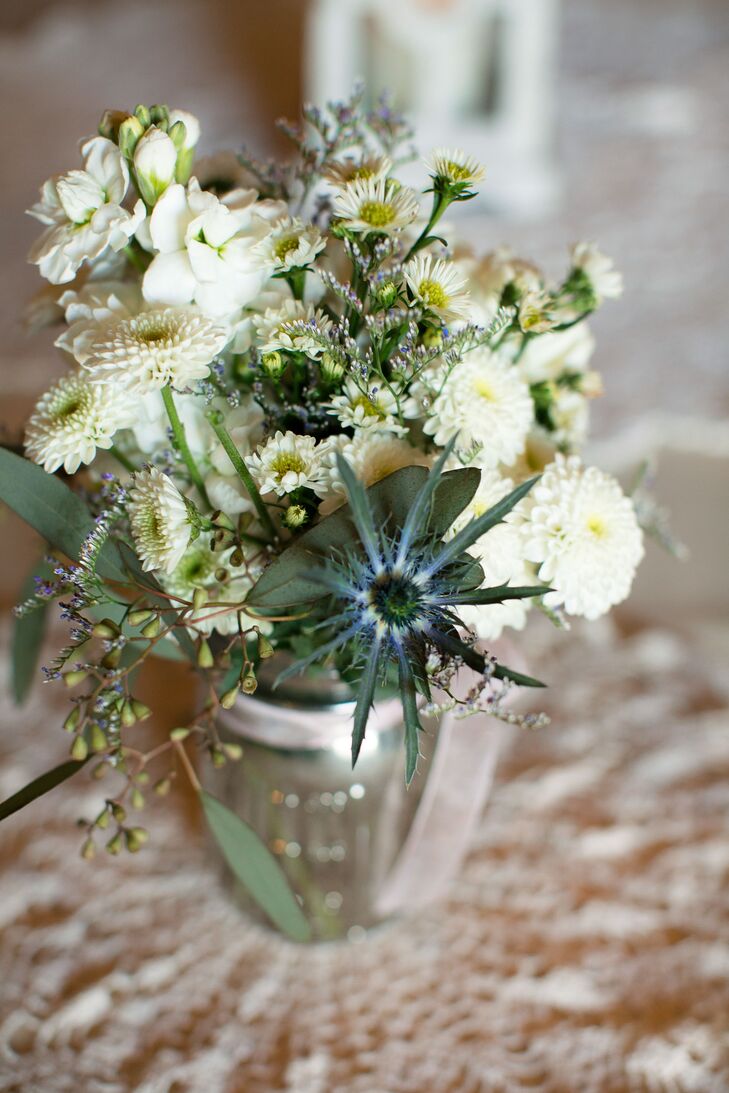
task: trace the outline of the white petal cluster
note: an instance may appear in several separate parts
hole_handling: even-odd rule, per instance
[[[301,352],[316,360],[324,351],[324,347],[318,339],[332,328],[332,323],[325,313],[311,305],[289,298],[279,307],[266,309],[263,315],[255,316],[253,322],[256,330],[258,347],[261,355],[276,351]]]
[[[177,389],[183,389],[208,375],[211,363],[228,341],[228,328],[206,318],[193,308],[163,308],[148,311],[102,325],[84,351],[80,362],[94,382],[119,384],[132,393],[145,394],[170,384]]]
[[[221,552],[213,553],[204,540],[200,539],[190,545],[171,574],[162,578],[161,582],[166,592],[190,601],[199,589],[207,593],[208,603],[188,613],[185,620],[192,631],[208,635],[214,630],[223,635],[237,633],[239,625],[244,630],[256,625],[264,633],[271,633],[272,623],[249,616],[245,611],[245,600],[255,581],[262,571],[264,565],[260,559],[246,558],[241,566],[232,567],[230,561],[234,548]],[[220,581],[221,570],[227,573],[227,579]]]
[[[526,347],[519,357],[518,367],[522,376],[530,383],[556,379],[565,373],[574,374],[582,374],[586,372],[595,348],[595,341],[589,326],[586,322],[579,322],[563,331],[551,331],[528,341]]]
[[[127,506],[133,540],[139,558],[145,571],[159,570],[168,574],[173,572],[187,549],[191,536],[191,526],[187,503],[171,479],[155,467],[135,474]]]
[[[386,156],[369,155],[358,159],[349,157],[343,160],[330,160],[323,173],[323,178],[335,188],[340,189],[346,188],[350,183],[360,181],[378,181],[386,178],[392,168],[392,160]]]
[[[474,453],[475,462],[482,467],[495,467],[501,463],[508,465],[514,461],[521,452],[533,420],[533,403],[528,387],[514,366],[488,349],[478,349],[469,354],[451,371],[431,405],[424,429],[442,447],[456,434],[459,451]]]
[[[451,184],[470,186],[482,180],[486,173],[482,165],[472,156],[459,149],[439,148],[434,150],[427,164],[432,175]]]
[[[374,233],[394,235],[406,228],[418,216],[419,206],[415,192],[406,186],[396,187],[387,179],[362,179],[350,183],[337,194],[334,203],[334,214],[343,221],[345,226],[352,231],[364,235]]]
[[[81,147],[85,167],[48,180],[42,187],[40,201],[29,210],[30,215],[46,225],[46,229],[30,250],[29,261],[38,265],[42,275],[54,284],[66,283],[72,280],[84,261],[98,259],[109,247],[117,251],[125,247],[145,217],[144,203],[139,199],[130,213],[122,205],[129,183],[128,168],[118,148],[105,137],[94,137]]]
[[[262,265],[272,272],[287,272],[294,269],[308,266],[325,247],[327,243],[318,230],[311,224],[306,224],[298,218],[285,217],[275,223],[270,233],[255,248],[256,255],[260,258]]]
[[[626,598],[629,592],[635,572],[644,552],[642,535],[632,502],[626,497],[615,479],[594,467],[584,468],[578,458],[558,455],[553,464],[548,467],[521,507],[526,522],[523,529],[525,557],[537,565],[539,578],[556,590],[545,597],[546,604],[563,605],[567,613],[595,619]]]
[[[123,394],[103,389],[91,383],[81,374],[74,372],[60,379],[38,402],[26,428],[25,447],[28,456],[51,474],[62,466],[69,475],[75,473],[81,464],[89,464],[98,450],[111,448],[114,432],[130,423],[133,412]]]
[[[381,431],[396,432],[405,431],[396,422],[397,402],[393,393],[386,385],[373,386],[364,392],[353,379],[347,379],[341,394],[334,397],[328,407],[328,412],[337,416],[341,424],[346,427],[362,429],[376,428]]]
[[[404,267],[403,273],[407,284],[416,302],[446,322],[469,315],[469,298],[466,279],[454,264],[441,259],[435,259],[430,256],[419,255]]]
[[[322,455],[326,448],[326,442],[318,444],[313,437],[278,431],[245,460],[262,494],[273,493],[282,496],[304,486],[319,494],[323,485]]]
[[[623,293],[623,279],[621,273],[615,269],[612,260],[601,252],[592,242],[580,242],[573,247],[571,253],[572,264],[574,268],[582,271],[589,280],[598,303],[607,298],[617,298]]]

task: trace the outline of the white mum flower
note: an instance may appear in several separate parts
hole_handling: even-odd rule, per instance
[[[334,214],[343,221],[346,227],[352,231],[366,235],[374,232],[389,235],[393,235],[407,227],[418,216],[419,206],[415,192],[406,186],[397,186],[387,179],[361,180],[350,183],[335,197]]]
[[[329,161],[323,173],[323,178],[336,188],[341,189],[353,182],[360,181],[376,181],[386,178],[392,168],[392,162],[389,157],[370,155],[359,159],[349,158]]]
[[[262,316],[254,316],[253,322],[257,333],[259,351],[261,355],[276,351],[301,352],[314,359],[318,358],[324,351],[324,347],[315,335],[319,336],[327,333],[333,324],[325,313],[309,304],[289,298],[279,308],[267,308]]]
[[[514,461],[520,453],[533,420],[533,402],[527,385],[520,377],[515,367],[487,349],[479,349],[469,354],[451,371],[431,405],[424,430],[434,437],[436,444],[443,447],[457,433],[457,445],[460,451],[474,451],[475,462],[484,467],[494,467],[501,463],[508,464]]]
[[[563,606],[568,613],[595,619],[626,598],[629,592],[637,566],[644,554],[643,539],[632,502],[625,496],[616,480],[594,467],[584,468],[578,458],[558,455],[523,503],[522,510],[526,519],[523,531],[527,559],[539,565],[538,577],[556,590],[545,597],[545,603]]]
[[[159,570],[168,574],[173,572],[187,549],[191,536],[191,520],[188,504],[173,482],[167,475],[153,467],[136,474],[130,491],[127,509],[129,515],[133,540],[144,571]]]
[[[130,391],[142,394],[161,389],[169,384],[179,390],[208,375],[212,361],[229,340],[226,327],[214,323],[192,308],[164,308],[140,313],[135,316],[111,322],[100,329],[87,347],[82,363],[94,382],[119,384]]]
[[[469,315],[469,297],[466,280],[455,265],[442,259],[435,259],[430,256],[419,255],[406,264],[403,271],[406,282],[417,302],[446,322]]]
[[[30,214],[48,227],[30,250],[29,261],[39,266],[41,274],[54,284],[70,282],[84,261],[97,259],[108,247],[118,251],[124,247],[145,218],[144,203],[139,199],[131,213],[121,206],[129,184],[128,168],[117,147],[107,138],[95,137],[84,143],[81,150],[84,161],[84,170],[74,170],[46,181],[41,190],[41,201],[28,210]]]
[[[248,465],[262,493],[276,493],[279,497],[305,486],[319,493],[322,487],[322,455],[326,445],[318,444],[313,437],[296,434],[290,431],[284,433],[278,432],[246,460]]]
[[[524,558],[524,546],[517,516],[509,514],[504,522],[498,524],[476,542],[468,551],[480,562],[484,572],[483,588],[507,583],[513,586],[534,585],[533,567],[529,567]],[[482,640],[491,641],[499,637],[504,628],[523,630],[532,599],[516,599],[493,605],[468,605],[459,607],[458,612],[463,621]],[[461,530],[470,520],[480,516],[514,489],[514,482],[492,470],[484,470],[477,490],[472,500],[453,526],[449,537]]]
[[[470,187],[485,178],[485,169],[473,156],[469,155],[458,149],[439,148],[434,150],[427,164],[432,175],[450,184]]]
[[[325,498],[319,508],[320,514],[325,515],[339,508],[346,500],[346,492],[338,470],[336,456],[339,452],[349,463],[357,477],[368,487],[374,484],[403,467],[415,465],[429,465],[430,459],[419,449],[414,447],[403,438],[378,430],[368,429],[358,431],[352,439],[342,434],[329,443],[323,455],[323,486],[320,495]]]
[[[199,589],[207,593],[208,603],[186,615],[186,622],[194,632],[208,634],[214,630],[223,635],[237,633],[239,623],[244,630],[255,625],[264,633],[271,633],[272,624],[249,616],[244,610],[246,597],[264,567],[261,559],[245,558],[242,566],[233,567],[229,562],[234,549],[213,553],[205,541],[198,540],[188,547],[180,561],[171,574],[160,581],[166,591],[185,600],[191,600]],[[221,570],[227,571],[227,579],[220,581]]]
[[[581,270],[589,281],[598,303],[607,298],[617,298],[623,293],[623,279],[621,273],[615,269],[612,260],[598,249],[594,243],[586,242],[580,242],[571,249],[572,268]]]
[[[87,464],[92,461],[98,448],[110,449],[115,431],[129,424],[134,412],[121,393],[105,390],[91,383],[79,373],[71,373],[58,381],[39,401],[27,425],[25,437],[25,449],[30,458],[51,473],[63,466],[67,473],[74,474],[82,463]]]
[[[342,393],[333,398],[327,409],[329,413],[336,415],[344,427],[375,428],[392,432],[406,431],[395,421],[397,413],[397,402],[391,390],[387,386],[372,387],[365,394],[352,378],[345,382]]]
[[[297,218],[285,217],[275,223],[269,235],[256,246],[255,252],[260,258],[264,266],[274,272],[283,272],[309,265],[326,246],[326,241],[315,227]]]

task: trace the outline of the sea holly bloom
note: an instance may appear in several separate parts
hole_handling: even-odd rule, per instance
[[[377,181],[388,176],[392,168],[392,162],[389,157],[369,155],[360,159],[348,158],[341,160],[329,160],[323,172],[323,179],[338,189],[345,189],[349,183],[360,181]]]
[[[197,528],[190,503],[186,501],[169,476],[153,467],[135,474],[127,506],[133,541],[144,571],[160,570],[164,573],[171,574],[179,564]]]
[[[435,259],[430,256],[418,255],[405,266],[403,271],[406,282],[415,299],[424,309],[433,313],[446,323],[469,315],[470,303],[466,280],[455,265],[442,259]]]
[[[326,241],[315,227],[297,218],[285,217],[274,224],[270,233],[255,247],[255,252],[260,258],[264,266],[277,274],[308,266],[326,246]]]
[[[322,489],[322,455],[326,445],[317,443],[313,437],[278,431],[266,443],[245,460],[262,493],[274,493],[281,497],[305,486],[318,492]]]
[[[41,201],[29,209],[29,214],[48,227],[30,250],[29,261],[39,266],[41,274],[54,284],[66,283],[72,280],[83,262],[95,260],[110,247],[117,252],[126,246],[145,217],[144,203],[138,200],[131,213],[121,205],[130,182],[128,168],[118,148],[105,137],[95,137],[84,143],[81,150],[85,167],[48,180],[41,189]]]
[[[334,203],[334,213],[348,230],[362,235],[375,234],[394,235],[406,228],[418,215],[419,207],[416,195],[410,188],[396,185],[390,180],[381,178],[376,180],[361,180],[350,183],[336,196]]]

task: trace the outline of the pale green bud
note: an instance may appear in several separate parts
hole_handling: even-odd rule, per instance
[[[237,683],[236,685],[223,694],[220,699],[220,704],[223,709],[231,709],[235,703],[240,689],[239,685]]]
[[[70,751],[70,755],[74,760],[81,761],[85,760],[88,756],[88,746],[84,737],[82,736],[77,736],[73,742]]]
[[[141,632],[144,637],[151,640],[157,637],[161,628],[159,617],[155,615],[144,627],[143,625]]]
[[[300,527],[308,521],[308,515],[306,510],[303,505],[293,504],[288,507],[285,511],[282,518],[284,525],[292,530]]]
[[[63,674],[64,685],[70,689],[76,686],[88,677],[88,671],[84,669],[72,670],[68,671]]]
[[[209,643],[205,640],[203,640],[200,645],[197,657],[197,663],[201,668],[208,669],[214,665],[214,658]]]
[[[274,655],[274,649],[270,641],[259,631],[257,637],[257,654],[260,660],[268,659]]]
[[[189,736],[191,731],[190,728],[184,727],[178,727],[170,731],[170,739],[176,742],[180,742],[184,740]]]
[[[121,851],[123,843],[121,833],[117,832],[106,844],[106,851],[113,856],[117,856]]]
[[[256,690],[258,685],[255,673],[252,667],[241,677],[240,684],[241,688],[245,694],[253,694]]]
[[[132,159],[137,145],[144,133],[145,129],[137,117],[133,116],[129,116],[122,123],[119,128],[118,135],[118,140],[119,148],[123,156],[127,159]]]
[[[196,588],[192,600],[193,608],[195,611],[199,611],[208,603],[208,593],[206,589],[202,588]]]
[[[77,729],[80,719],[81,711],[79,706],[75,706],[64,721],[63,726],[64,730],[68,732],[73,732]]]
[[[143,703],[133,698],[131,701],[133,711],[138,721],[143,721],[150,717],[152,713],[151,709]]]
[[[261,367],[264,372],[269,378],[276,379],[281,377],[286,370],[287,366],[287,362],[281,353],[277,351],[262,354],[261,361]]]
[[[131,792],[130,797],[130,803],[132,808],[138,811],[143,809],[145,805],[145,799],[140,790],[135,787]]]
[[[93,839],[89,836],[84,842],[81,848],[81,856],[83,859],[88,861],[94,859],[96,852],[96,848]]]
[[[138,852],[149,839],[149,835],[146,829],[139,827],[135,827],[125,831],[124,836],[127,850],[133,853]]]
[[[108,742],[104,733],[98,724],[92,723],[89,728],[89,739],[92,752],[102,752],[106,750],[108,746]]]
[[[320,361],[320,368],[322,375],[328,382],[333,383],[341,379],[345,371],[343,362],[333,354],[329,352],[322,353]]]

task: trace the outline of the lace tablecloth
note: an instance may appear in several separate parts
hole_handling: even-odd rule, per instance
[[[552,686],[544,704],[556,721],[538,734],[517,733],[466,867],[443,905],[383,929],[360,943],[299,948],[247,923],[225,898],[195,823],[183,810],[156,805],[147,819],[154,839],[141,855],[86,864],[80,859],[75,817],[92,811],[102,789],[82,774],[39,807],[7,821],[2,832],[0,1091],[17,1093],[476,1093],[498,1091],[721,1093],[729,1088],[729,901],[724,883],[728,872],[729,736],[726,630],[639,630],[619,641],[610,625],[594,626],[567,636],[537,635],[531,655]],[[48,764],[58,696],[44,689],[20,717],[5,705],[3,795]]]

